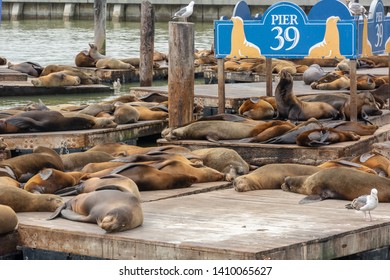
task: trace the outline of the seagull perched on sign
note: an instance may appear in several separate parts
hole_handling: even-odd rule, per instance
[[[366,212],[368,212],[370,217],[370,221],[372,221],[372,217],[371,216],[370,211],[374,210],[378,205],[378,200],[377,193],[378,193],[377,189],[373,188],[370,195],[363,195],[356,198],[350,203],[344,206],[349,209],[353,209],[364,212],[365,217],[366,219]]]
[[[359,16],[365,14],[367,12],[363,5],[362,6],[359,2],[359,0],[355,0],[349,1],[351,0],[346,0],[346,2],[350,11],[352,15],[357,16]]]
[[[176,12],[172,18],[172,20],[175,19],[184,19],[182,20],[187,21],[187,18],[191,16],[193,12],[193,7],[195,3],[196,2],[192,1],[188,4],[189,5],[185,7]]]

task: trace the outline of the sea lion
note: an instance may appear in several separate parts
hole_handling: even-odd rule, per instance
[[[243,104],[239,107],[238,113],[243,116],[248,117],[255,120],[259,120],[268,119],[273,117],[275,113],[275,111],[272,105],[266,101],[259,98],[252,98],[245,100]]]
[[[103,58],[105,58],[108,56],[103,55],[98,51],[97,46],[93,43],[89,43],[90,48],[88,52],[88,55],[94,59],[96,61]]]
[[[233,182],[234,189],[239,192],[243,192],[248,191],[266,189],[280,189],[284,181],[285,177],[289,176],[293,176],[310,175],[321,170],[321,168],[314,166],[299,164],[294,164],[290,163],[280,164],[277,163],[273,164],[268,164],[260,167],[248,174],[237,177]]]
[[[5,185],[12,186],[20,188],[22,187],[22,184],[18,181],[10,177],[4,176],[0,176],[0,185]]]
[[[91,129],[110,128],[114,128],[118,126],[119,125],[115,122],[110,114],[109,115],[108,117],[103,117],[105,116],[100,117],[99,115],[100,113],[95,116],[90,115],[78,112],[62,112],[65,118],[66,117],[71,117],[84,118],[93,122],[93,127],[92,125]]]
[[[350,85],[350,81],[349,77],[347,77],[343,71],[332,71],[315,81],[310,84],[311,89],[328,90],[332,90],[349,89]]]
[[[92,192],[80,194],[67,201],[64,205],[60,206],[49,218],[50,220],[60,216],[67,219],[80,222],[95,223],[97,224],[108,233],[126,231],[142,225],[143,221],[143,212],[140,200],[135,194],[128,190],[120,189],[114,187],[110,189],[102,188]]]
[[[171,173],[159,170],[156,168],[145,164],[139,163],[128,163],[121,166],[114,168],[109,168],[98,172],[87,174],[91,177],[100,177],[113,174],[119,174],[127,177],[131,179],[135,182],[138,187],[140,191],[159,190],[163,190],[181,188],[185,188],[190,187],[198,179],[190,174],[171,174]]]
[[[331,16],[327,18],[324,36],[324,39],[320,42],[314,45],[309,49],[307,58],[337,58],[342,59],[346,58],[340,53],[340,44],[339,31],[337,27],[337,23],[341,18],[337,16]]]
[[[61,87],[72,86],[76,86],[80,85],[81,81],[81,79],[77,76],[75,76],[69,75],[63,72],[55,72],[44,76],[42,76],[35,79],[32,79],[31,82],[34,86],[39,87]]]
[[[139,121],[152,120],[163,120],[167,119],[169,115],[167,112],[163,111],[155,111],[143,106],[134,106],[134,107],[139,113]]]
[[[152,92],[139,97],[140,100],[148,103],[153,102],[161,103],[162,102],[168,101],[168,96],[169,95],[156,92]]]
[[[50,64],[45,67],[40,76],[44,76],[48,75],[52,73],[59,72],[69,75],[74,76],[76,76],[80,78],[81,84],[96,84],[100,83],[100,79],[95,75],[94,75],[87,73],[80,69],[75,67],[66,65],[62,65]]]
[[[303,73],[303,80],[306,85],[310,85],[313,82],[319,79],[325,75],[327,73],[317,64],[313,64],[309,66],[309,68],[305,71]]]
[[[80,117],[66,117],[59,112],[55,111],[30,111],[19,113],[5,119],[0,120],[0,133],[21,133],[36,132],[55,131],[78,130],[88,129],[92,128],[96,124],[91,120]]]
[[[366,166],[374,170],[381,176],[385,177],[389,177],[390,171],[390,160],[386,157],[375,151],[371,151],[355,157],[350,161]]]
[[[96,63],[95,59],[92,58],[89,54],[88,50],[83,50],[78,53],[75,58],[75,65],[78,67],[95,67]]]
[[[14,64],[10,62],[8,62],[8,69],[14,70],[19,72],[27,74],[34,77],[39,77],[43,69],[43,67],[37,63],[31,62],[25,62]]]
[[[253,136],[248,138],[244,138],[238,141],[243,143],[258,142],[263,142],[268,140],[282,135],[287,132],[296,127],[293,123],[287,120],[288,121],[276,120],[272,120],[274,121],[269,121],[264,124],[260,125],[260,124],[255,127],[257,128],[253,130],[252,134]]]
[[[4,57],[0,56],[0,65],[6,65],[7,63],[7,59]]]
[[[214,142],[221,140],[238,139],[250,137],[254,126],[250,124],[242,122],[226,121],[200,121],[194,122],[182,127],[176,128],[167,128],[162,131],[162,137],[168,140],[182,140],[186,139],[199,140],[208,140]]]
[[[370,92],[361,92],[356,95],[356,108],[358,115],[358,119],[368,121],[368,116],[378,115],[382,115],[383,112],[379,108],[373,96]],[[350,120],[350,104],[351,100],[349,97],[348,99],[341,108],[340,111],[341,118],[344,120]]]
[[[197,149],[192,151],[192,153],[200,157],[204,165],[224,173],[227,181],[231,181],[237,177],[245,174],[249,173],[250,166],[235,150],[228,148],[206,148],[204,149]]]
[[[27,191],[32,193],[43,194],[55,194],[59,190],[69,187],[74,186],[80,182],[86,175],[82,172],[65,172],[51,168],[44,168],[37,174],[32,177],[24,184],[23,189]]]
[[[80,152],[75,152],[67,154],[62,154],[60,155],[62,162],[63,162],[65,171],[75,171],[80,170],[89,163],[104,162],[106,162],[114,159],[115,157],[105,152],[101,151],[87,150],[88,151]]]
[[[115,123],[119,124],[123,124],[134,123],[138,121],[140,117],[140,114],[138,110],[132,106],[124,103],[117,102],[114,104],[115,108],[113,115],[114,119],[113,119]]]
[[[102,162],[93,162],[87,163],[83,168],[82,166],[81,172],[85,173],[86,174],[95,173],[103,170],[120,166],[121,166],[127,163],[126,162],[114,161],[106,161]]]
[[[90,115],[92,116],[96,116],[98,113],[103,112],[107,112],[111,113],[114,112],[115,108],[114,104],[110,103],[106,103],[100,102],[101,103],[97,103],[91,104],[79,111],[77,113]]]
[[[365,172],[377,175],[379,174],[373,169],[363,165],[350,161],[342,159],[337,159],[335,160],[329,160],[319,165],[318,166],[318,167],[323,168],[347,167],[352,168]]]
[[[254,58],[261,57],[261,52],[258,46],[248,41],[245,34],[244,25],[242,18],[236,16],[231,18],[232,22],[233,22],[233,26],[231,34],[231,50],[230,54],[225,57],[228,58],[247,58],[245,57]]]
[[[335,108],[328,104],[324,102],[308,102],[302,101],[297,98],[293,92],[293,79],[290,73],[286,70],[282,70],[279,75],[280,76],[280,80],[275,90],[275,96],[277,108],[277,119],[288,119],[301,121],[305,121],[311,118],[321,119],[322,118],[329,118],[334,119],[338,117],[339,113]]]
[[[53,212],[60,206],[64,203],[61,197],[57,195],[51,194],[34,194],[22,189],[10,186],[2,185],[0,187],[0,204],[6,205],[12,208],[16,212]]]
[[[336,129],[330,128],[322,128],[310,130],[303,132],[297,136],[296,140],[297,146],[317,147],[330,144],[348,141],[356,141],[360,139],[359,135],[353,132],[349,131],[340,131]]]
[[[10,177],[20,182],[27,182],[27,180],[44,168],[53,168],[59,170],[64,171],[64,166],[62,161],[60,157],[57,152],[49,148],[41,146],[39,146],[32,150],[34,151],[30,154],[25,154],[10,158],[0,162],[0,176],[5,176]]]
[[[10,207],[6,205],[0,205],[0,235],[11,232],[15,230],[18,224],[18,218],[14,210]]]
[[[390,96],[389,93],[389,84],[384,84],[369,92],[373,95],[373,96],[375,100],[378,104],[379,108],[383,108]]]
[[[107,58],[102,58],[97,60],[96,63],[96,68],[105,69],[128,69],[135,70],[135,67],[132,65],[128,63],[126,63],[118,59],[114,58],[110,58],[106,57]]]
[[[337,121],[335,122],[327,122],[322,125],[325,127],[329,127],[334,128],[340,131],[350,131],[355,133],[361,136],[372,135],[376,132],[375,131],[380,127],[376,125],[366,124],[368,125],[357,122],[351,121]]]
[[[299,202],[299,204],[324,200],[325,199],[339,199],[352,201],[355,198],[370,192],[372,187],[378,188],[378,197],[380,202],[390,202],[390,196],[389,179],[376,175],[349,168],[341,167],[339,168],[328,168],[317,172],[309,176],[296,176],[286,177],[282,186],[282,190],[308,195]]]
[[[329,104],[337,110],[340,110],[349,97],[349,93],[343,93],[339,92],[341,93],[330,93],[322,94],[324,93],[314,94],[310,94],[297,97],[301,100],[307,102],[324,102]]]

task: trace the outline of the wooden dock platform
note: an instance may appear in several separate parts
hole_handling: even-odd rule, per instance
[[[68,148],[69,149],[85,149],[100,144],[115,142],[127,142],[131,140],[135,141],[140,137],[158,134],[167,126],[168,122],[165,120],[153,120],[151,121],[140,121],[135,123],[119,125],[115,128],[81,130],[69,131],[47,132],[26,133],[10,134],[0,134],[10,150],[31,150],[38,146],[45,146],[54,149]]]
[[[298,204],[303,195],[276,190],[263,190],[240,193],[231,188],[226,188],[226,182],[207,183],[200,193],[185,193],[175,197],[179,190],[164,191],[164,196],[158,193],[162,191],[141,192],[141,199],[149,201],[142,203],[144,214],[144,225],[135,229],[118,233],[108,234],[95,224],[81,223],[58,218],[50,221],[46,220],[51,214],[44,212],[18,213],[19,227],[14,235],[20,247],[64,253],[64,260],[70,254],[86,256],[91,258],[106,259],[160,260],[169,259],[273,259],[277,260],[294,259],[331,259],[344,257],[366,251],[390,246],[390,203],[380,203],[373,213],[374,222],[365,221],[363,213],[345,209],[346,200],[327,200],[315,203],[302,205]],[[210,188],[211,185],[217,186],[223,184],[222,188]]]

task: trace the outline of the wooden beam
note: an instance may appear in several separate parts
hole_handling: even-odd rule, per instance
[[[99,52],[104,55],[106,54],[106,16],[107,0],[94,0],[94,42]]]
[[[169,50],[168,89],[169,123],[169,127],[179,127],[191,121],[193,117],[194,95],[194,24],[186,22],[171,22],[169,24]]]
[[[141,17],[140,40],[140,61],[139,70],[140,82],[140,86],[152,86],[153,76],[153,63],[154,41],[154,9],[152,5],[149,1],[143,1],[141,4]]]
[[[218,60],[217,58],[218,72],[218,113],[220,114],[225,113],[225,79],[224,64],[224,60],[223,58],[219,58]]]
[[[356,59],[350,59],[350,121],[358,122],[357,121],[357,86],[356,67]]]
[[[272,58],[266,58],[266,95],[268,96],[272,96],[273,94],[273,90],[272,81],[273,83],[272,74]]]

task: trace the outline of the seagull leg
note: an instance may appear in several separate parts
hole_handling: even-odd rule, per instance
[[[372,217],[371,216],[370,211],[368,211],[370,217],[370,221],[372,221]]]

